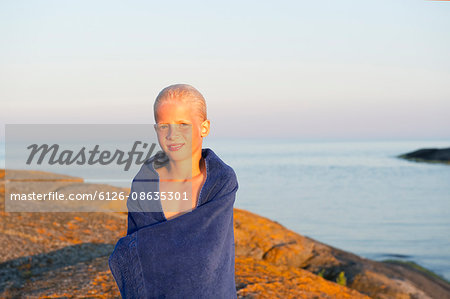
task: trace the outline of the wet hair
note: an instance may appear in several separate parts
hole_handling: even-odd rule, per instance
[[[191,104],[195,107],[196,115],[200,118],[201,122],[205,121],[207,118],[207,111],[206,102],[203,96],[197,89],[190,85],[186,84],[175,84],[167,87],[160,91],[154,102],[154,117],[156,123],[157,109],[162,103],[166,101],[180,101]]]

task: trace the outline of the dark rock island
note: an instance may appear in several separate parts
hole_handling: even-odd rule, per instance
[[[441,163],[450,164],[450,148],[436,149],[438,148],[424,148],[426,149],[421,149],[411,152],[399,155],[398,157],[401,158],[414,161],[421,162]]]

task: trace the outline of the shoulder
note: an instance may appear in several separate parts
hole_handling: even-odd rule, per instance
[[[206,161],[208,161],[209,166],[211,170],[212,171],[223,174],[225,176],[236,176],[236,174],[233,168],[222,160],[213,150],[209,148],[206,148],[202,150],[202,151]]]
[[[204,149],[205,158],[207,162],[207,170],[212,178],[217,183],[219,188],[233,189],[238,187],[238,182],[236,173],[233,168],[222,160],[215,152],[208,148]]]
[[[145,161],[141,166],[137,174],[135,175],[134,180],[151,179],[157,179],[157,178],[159,171],[156,171],[166,164],[166,159],[168,159],[164,152],[160,151],[157,152],[157,153]]]

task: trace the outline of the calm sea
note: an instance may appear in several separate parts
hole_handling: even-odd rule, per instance
[[[292,230],[320,241],[374,260],[393,258],[413,261],[432,270],[450,280],[450,165],[419,163],[397,159],[396,155],[427,147],[450,147],[450,140],[432,141],[311,142],[274,140],[226,140],[217,141],[205,140],[204,146],[212,149],[228,164],[233,167],[238,176],[239,186],[235,207],[245,209],[277,221]]]
[[[319,141],[251,139],[226,139],[216,140],[206,138],[202,147],[211,148],[221,159],[234,168],[238,178],[239,184],[235,207],[248,210],[276,221],[294,231],[328,244],[374,260],[393,258],[413,261],[433,271],[450,280],[450,165],[431,164],[411,162],[396,158],[398,154],[429,147],[450,147],[450,140],[418,141]],[[0,150],[0,167],[4,167],[4,151]]]

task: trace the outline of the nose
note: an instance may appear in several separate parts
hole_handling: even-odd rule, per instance
[[[170,140],[179,135],[177,134],[179,133],[176,127],[176,124],[169,124],[169,128],[168,133],[166,137],[166,138]]]

